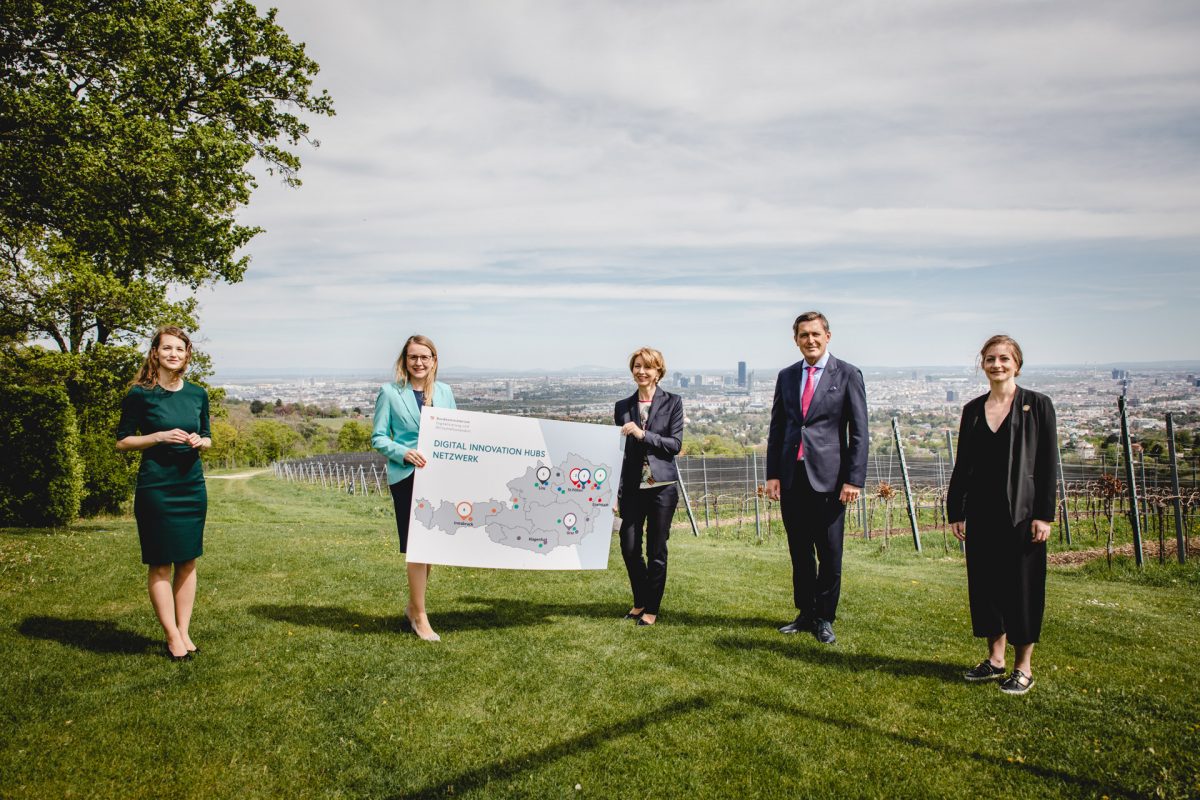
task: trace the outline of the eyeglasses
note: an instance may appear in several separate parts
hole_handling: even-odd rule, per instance
[[[420,363],[430,363],[434,361],[435,357],[431,355],[408,355],[407,358],[409,362]]]

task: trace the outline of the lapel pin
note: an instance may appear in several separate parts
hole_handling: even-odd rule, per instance
[[[1022,411],[1026,412],[1030,411],[1030,406],[1027,404],[1022,406]]]

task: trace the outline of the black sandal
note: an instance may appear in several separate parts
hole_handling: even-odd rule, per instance
[[[997,667],[992,664],[989,659],[985,659],[976,666],[963,674],[964,679],[970,682],[978,682],[998,679],[1003,678],[1005,671],[1003,667]]]
[[[1020,670],[1014,668],[1011,674],[1001,682],[1000,687],[1001,691],[1008,694],[1019,695],[1024,694],[1032,688],[1035,682],[1032,676],[1027,675]]]

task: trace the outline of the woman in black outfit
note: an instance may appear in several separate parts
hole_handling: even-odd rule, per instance
[[[621,547],[633,593],[633,606],[625,616],[643,626],[655,624],[665,586],[670,525],[679,499],[678,485],[679,475],[674,459],[682,447],[684,418],[681,398],[657,387],[666,370],[662,354],[651,348],[641,348],[630,356],[629,366],[637,387],[635,394],[616,403],[614,417],[623,435],[627,436],[619,490],[620,530]],[[643,531],[646,543],[646,557],[642,556]]]
[[[988,339],[979,353],[991,390],[965,405],[960,423],[958,452],[948,492],[947,511],[953,534],[966,545],[969,602],[974,636],[988,639],[989,656],[963,675],[969,682],[1001,679],[1000,688],[1010,694],[1025,694],[1034,684],[1030,662],[1034,645],[1039,640],[1045,604],[1046,544],[1056,512],[1057,442],[1055,410],[1048,397],[1015,385],[1024,360],[1018,343],[1008,336],[997,335]],[[1016,663],[1010,675],[1004,679],[1006,645],[1014,645]]]

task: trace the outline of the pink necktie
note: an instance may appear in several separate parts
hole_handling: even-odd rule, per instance
[[[806,366],[807,376],[801,400],[802,408],[802,417],[806,417],[813,397],[815,385],[814,375],[818,368],[815,366]],[[797,460],[803,460],[803,442],[801,437],[798,453]]]

